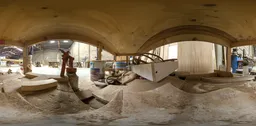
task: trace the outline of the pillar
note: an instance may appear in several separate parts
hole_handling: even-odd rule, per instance
[[[226,70],[227,72],[231,72],[231,48],[230,47],[226,47],[226,59],[227,63],[226,66]]]
[[[27,59],[28,55],[26,54],[28,54],[28,50],[27,46],[24,46],[23,49],[23,70],[25,75],[27,72],[27,67],[28,63]]]
[[[100,44],[97,48],[97,60],[102,60],[102,46]]]
[[[113,58],[114,61],[116,61],[116,57],[118,56],[114,55]]]
[[[222,46],[217,44],[215,44],[215,48],[216,62],[216,69],[219,70],[220,66],[223,65],[224,65],[223,62],[223,56],[222,52],[223,54],[222,50]]]
[[[78,43],[78,51],[77,49],[78,53],[78,57],[77,61],[80,63],[81,62],[80,59],[80,43]]]
[[[32,72],[32,60],[33,48],[34,47],[30,46],[25,45],[23,49],[23,66],[24,74],[29,73],[27,72]]]
[[[126,56],[126,64],[129,65],[129,56]]]
[[[33,50],[33,46],[28,46],[28,58],[27,59],[28,63],[27,68],[27,72],[32,72],[32,60]]]

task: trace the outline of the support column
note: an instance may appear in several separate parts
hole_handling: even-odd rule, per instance
[[[113,57],[114,59],[112,60],[116,61],[116,57],[118,56],[114,55]]]
[[[78,57],[77,61],[80,63],[81,62],[80,59],[80,43],[78,43]]]
[[[28,46],[28,63],[27,68],[28,66],[28,72],[32,72],[32,60],[33,50],[33,46]]]
[[[32,46],[28,47],[26,44],[23,49],[23,66],[24,74],[29,73],[27,72],[32,72],[32,61],[33,47]]]
[[[102,60],[102,46],[100,44],[97,48],[97,60]]]
[[[227,60],[226,58],[227,63],[226,66],[226,71],[229,72],[231,71],[231,48],[230,47],[226,47],[226,52],[227,50],[226,55]]]
[[[126,62],[128,66],[129,64],[129,56],[126,56]]]
[[[28,71],[27,70],[28,60],[27,62],[28,54],[27,56],[28,52],[28,49],[26,45],[23,47],[23,71],[25,75]]]
[[[222,50],[222,46],[217,44],[215,44],[215,49],[216,63],[216,69],[219,70],[220,70],[220,66],[223,65],[224,65],[223,62],[223,56],[222,52],[223,54]]]

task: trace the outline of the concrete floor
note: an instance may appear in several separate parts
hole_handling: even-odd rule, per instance
[[[32,70],[33,73],[43,74],[54,75],[59,75],[61,71],[61,68],[54,68],[46,66],[42,66],[44,67],[33,67]],[[77,68],[77,75],[80,77],[89,77],[90,73],[90,68]]]
[[[21,71],[21,66],[17,65],[12,65],[11,67],[1,66],[0,67],[0,72],[6,72],[10,69],[14,72]]]
[[[32,122],[20,124],[21,123],[15,124],[1,124],[1,126],[83,126],[92,125],[90,124],[85,123],[85,120],[77,120],[64,118],[60,116],[56,116],[49,119],[36,120]],[[196,122],[187,122],[171,123],[167,125],[160,125],[163,126],[170,126],[168,125],[175,126],[255,126],[256,124],[256,122],[248,122],[234,123],[226,121],[216,121],[212,122],[200,122],[202,123]],[[124,126],[122,125],[128,126],[132,126],[132,124],[127,123],[125,124],[121,124],[118,126]],[[153,124],[152,124],[151,125],[152,126],[158,126]],[[112,125],[110,124],[103,124],[106,125]],[[147,124],[149,125],[150,126],[150,125],[151,124]]]
[[[61,70],[61,68],[54,68],[46,66],[40,67],[34,67],[33,65],[32,69],[33,71],[31,72],[41,74],[55,75],[59,75]],[[6,72],[10,69],[14,72],[21,71],[21,66],[17,65],[12,65],[11,67],[1,66],[0,67],[0,72]],[[90,69],[88,68],[77,68],[77,75],[83,77],[89,77],[90,73]]]

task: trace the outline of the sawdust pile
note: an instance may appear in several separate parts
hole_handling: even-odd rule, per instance
[[[0,97],[1,101],[0,106],[0,122],[11,123],[17,122],[17,123],[21,122],[25,122],[31,120],[43,118],[44,116],[42,113],[41,109],[34,106],[24,100],[22,96],[19,94],[15,92],[11,93],[0,93]]]
[[[2,97],[9,102],[11,101],[12,104],[17,105],[11,107],[18,108],[23,108],[30,112],[34,111],[30,108],[25,108],[29,105],[32,106],[37,109],[44,112],[57,114],[64,113],[74,113],[78,112],[82,110],[88,110],[90,106],[88,106],[81,101],[76,95],[68,83],[68,82],[59,83],[57,89],[53,88],[46,90],[34,92],[32,92],[28,94],[21,92],[20,93],[18,89],[21,87],[22,82],[29,81],[35,81],[48,79],[51,77],[47,76],[39,76],[32,79],[24,78],[24,76],[18,73],[13,73],[15,74],[3,75],[3,76],[7,78],[2,78],[2,84],[1,84],[5,91],[4,92],[6,93],[2,93]],[[3,101],[0,105],[4,105]],[[26,105],[20,104],[22,103],[26,103]],[[18,98],[16,95],[20,96]],[[21,82],[19,83],[16,82]]]
[[[172,84],[168,83],[164,85],[159,87],[152,90],[139,92],[132,92],[128,90],[120,91],[114,95],[118,95],[108,103],[112,105],[109,105],[94,111],[98,113],[95,118],[100,117],[106,119],[111,119],[110,125],[133,125],[138,124],[144,125],[151,124],[171,124],[175,122],[189,121],[196,122],[208,122],[224,120],[232,122],[241,122],[255,120],[256,118],[256,100],[255,102],[256,95],[252,93],[247,93],[239,91],[235,89],[230,88],[226,88],[218,90],[203,94],[191,94],[183,91],[175,87]],[[111,114],[105,113],[106,111],[111,112]],[[122,102],[120,102],[120,98],[122,98]],[[120,105],[122,109],[120,110]]]
[[[71,113],[76,113],[83,110],[88,110],[89,108],[89,106],[83,103],[78,97],[72,89],[70,85],[66,82],[65,81],[61,83],[59,81],[57,88],[50,89],[42,91],[38,91],[35,93],[29,95],[25,95],[23,96],[26,100],[27,101],[35,106],[36,106],[47,112],[51,112],[56,114],[56,113],[60,114]],[[37,79],[36,79],[32,81],[39,80]]]
[[[186,121],[189,122],[198,123],[219,121],[236,122],[248,122],[256,119],[256,94],[254,93],[255,89],[253,83],[247,84],[238,84],[234,86],[213,85],[219,88],[212,88],[202,94],[185,92],[183,90],[187,83],[174,77],[169,77],[159,83],[155,83],[144,80],[136,80],[124,86],[119,86],[111,85],[105,88],[93,92],[94,94],[108,102],[108,104],[96,110],[89,110],[89,106],[85,105],[75,94],[69,85],[61,84],[58,85],[57,89],[47,90],[49,91],[38,92],[35,94],[21,96],[18,92],[8,93],[0,93],[1,102],[0,107],[1,117],[0,121],[10,121],[13,119],[23,120],[30,119],[41,118],[49,114],[61,114],[66,118],[73,118],[79,120],[83,120],[87,124],[99,124],[122,125],[152,125],[167,124],[165,125],[175,124]],[[39,77],[33,79],[36,80],[44,79],[48,77]],[[206,89],[207,86],[198,86],[199,89]],[[251,89],[251,92],[246,92],[249,90],[240,90],[242,89]]]
[[[94,90],[93,93],[95,96],[103,101],[108,102],[111,100],[112,100],[116,93],[122,90],[133,92],[140,92],[152,90],[162,86],[163,85],[170,82],[176,87],[179,88],[181,88],[185,83],[186,82],[175,77],[168,77],[158,83],[149,81],[150,80],[136,79],[130,83],[127,84],[127,86],[119,85],[109,85],[106,87],[102,89],[98,90]]]

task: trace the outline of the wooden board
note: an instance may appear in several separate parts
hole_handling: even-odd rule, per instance
[[[22,89],[20,90],[25,92],[28,91],[32,92],[30,91],[38,91],[47,89],[55,87],[57,87],[57,80],[53,79],[48,79],[48,80],[32,81],[28,81],[22,82],[21,87],[20,89]]]

